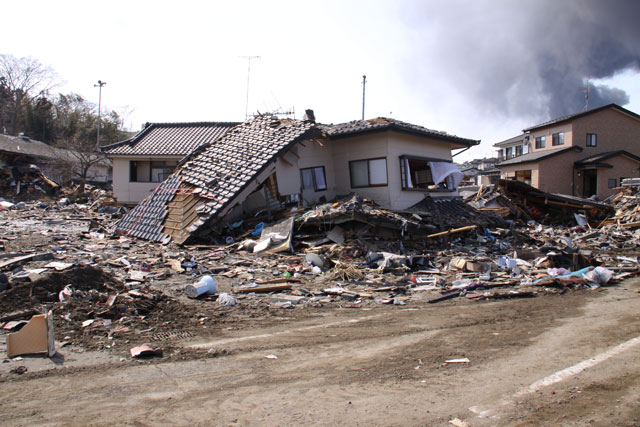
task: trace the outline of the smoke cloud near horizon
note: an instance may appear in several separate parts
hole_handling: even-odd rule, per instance
[[[588,109],[611,103],[626,105],[630,97],[624,90],[597,83],[627,70],[640,71],[640,2],[633,0],[602,1],[598,0],[525,0],[521,1],[493,0],[470,2],[456,0],[445,3],[423,5],[419,13],[405,18],[412,32],[422,39],[421,46],[415,53],[420,62],[410,73],[409,79],[419,85],[426,86],[419,81],[426,75],[432,79],[454,82],[455,89],[474,105],[495,116],[546,119],[579,112],[585,109],[588,83]]]

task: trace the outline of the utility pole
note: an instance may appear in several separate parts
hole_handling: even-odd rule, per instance
[[[249,94],[250,72],[250,68],[251,60],[254,59],[260,59],[260,56],[241,56],[241,58],[247,59],[248,63],[247,80],[246,98],[245,113],[245,120],[248,120],[248,110]]]
[[[363,79],[362,83],[363,87],[362,109],[362,120],[364,120],[365,116],[365,95],[366,79],[366,75],[363,75]]]
[[[589,98],[589,78],[586,79],[585,98],[585,102],[584,111],[586,111],[588,110]]]
[[[93,86],[95,87],[99,87],[99,99],[98,118],[97,139],[96,151],[100,151],[100,144],[101,122],[101,93],[102,87],[107,83],[100,80],[97,81],[99,82]]]

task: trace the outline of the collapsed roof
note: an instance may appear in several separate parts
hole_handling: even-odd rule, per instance
[[[297,120],[281,119],[271,115],[264,115],[239,125],[232,129],[214,143],[202,146],[182,160],[177,170],[115,225],[116,232],[154,241],[173,241],[179,244],[187,242],[189,238],[204,232],[207,225],[229,213],[234,206],[241,202],[251,193],[269,180],[275,169],[275,160],[290,147],[298,142],[320,136],[321,132],[316,127],[314,122]]]

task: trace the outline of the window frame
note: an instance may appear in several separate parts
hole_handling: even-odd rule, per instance
[[[405,155],[399,155],[400,167],[400,182],[402,191],[410,191],[434,193],[439,192],[449,192],[456,191],[458,187],[452,189],[448,188],[446,180],[439,184],[432,183],[427,185],[435,187],[434,188],[422,187],[407,187],[407,175],[409,172],[405,165],[405,160],[411,161],[438,162],[454,163],[451,160],[445,159],[426,157],[422,157],[411,155]],[[431,176],[431,181],[433,181],[432,173],[430,165],[428,165],[429,169],[429,173]],[[435,185],[443,185],[443,188],[436,188]]]
[[[523,155],[523,151],[524,149],[523,145],[517,145],[519,146],[515,146],[515,157],[519,157],[519,156]]]
[[[165,160],[150,160],[149,163],[149,171],[150,175],[149,178],[149,182],[157,182],[159,183],[164,181],[175,170],[177,166],[177,161],[175,165],[167,165],[167,163],[173,163]],[[159,175],[163,175],[164,177],[158,181],[154,180],[154,170],[162,170],[163,172]],[[164,171],[168,171],[168,173]]]
[[[327,191],[328,186],[327,185],[326,174],[324,166],[315,166],[313,167],[300,168],[300,172],[301,186],[302,190],[312,190],[311,188],[305,188],[304,186],[303,171],[311,171],[311,175],[313,184],[313,190],[314,192]],[[318,188],[318,183],[317,185],[315,170],[321,169],[322,171],[324,182],[324,188]]]
[[[349,168],[350,182],[350,188],[360,188],[379,187],[383,187],[388,186],[388,163],[386,157],[378,157],[372,158],[353,160],[348,161]],[[385,160],[385,183],[377,184],[371,184],[371,173],[370,162],[377,160]],[[352,164],[359,162],[366,162],[367,168],[367,185],[357,186],[353,186],[353,173]]]
[[[564,145],[565,140],[564,137],[564,132],[559,132],[552,134],[552,146],[557,146]]]
[[[617,178],[608,178],[608,189],[617,188]],[[612,187],[612,183],[613,181],[613,185]]]
[[[129,163],[129,182],[143,182],[138,179],[138,160],[130,160]],[[136,179],[132,179],[134,174]]]
[[[597,133],[587,133],[586,136],[586,147],[597,147]],[[593,144],[590,144],[591,141],[593,141]]]
[[[541,149],[546,148],[546,136],[540,136],[535,138],[535,148],[537,149]]]

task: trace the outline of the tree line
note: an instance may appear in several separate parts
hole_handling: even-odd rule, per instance
[[[32,58],[17,58],[11,55],[0,54],[0,133],[16,136],[21,134],[51,145],[86,152],[94,152],[96,147],[98,124],[98,106],[79,95],[74,93],[65,94],[52,92],[59,84],[55,71]],[[115,111],[102,109],[101,118],[101,146],[126,139],[127,133],[124,128],[123,118]]]

